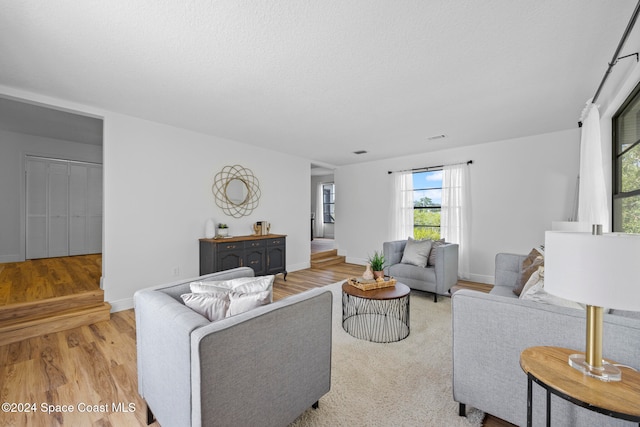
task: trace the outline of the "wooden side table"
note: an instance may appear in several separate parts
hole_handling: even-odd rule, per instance
[[[577,351],[563,348],[542,346],[528,348],[521,353],[520,364],[528,379],[527,416],[527,426],[532,426],[532,381],[536,382],[546,390],[546,424],[550,427],[551,419],[550,399],[552,393],[568,401],[587,409],[617,418],[640,423],[640,373],[629,368],[621,367],[622,375],[622,380],[615,382],[604,382],[586,375],[568,365],[568,357]]]

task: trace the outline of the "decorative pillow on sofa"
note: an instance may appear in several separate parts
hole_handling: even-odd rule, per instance
[[[438,239],[440,240],[433,241],[431,250],[429,255],[428,260],[427,266],[434,266],[435,264],[436,251],[435,250],[436,248],[445,244],[445,239]]]
[[[525,285],[533,273],[537,271],[539,267],[544,265],[544,256],[538,249],[534,248],[531,251],[522,263],[521,274],[517,286],[512,290],[516,295],[520,296]]]
[[[524,288],[522,293],[519,298],[523,300],[531,300],[546,304],[579,309],[584,309],[584,306],[579,303],[561,298],[548,293],[544,289],[544,267],[540,267],[537,271],[533,273]]]
[[[232,290],[241,293],[248,293],[264,291],[272,291],[275,275],[268,275],[268,276],[244,277],[221,281],[205,281],[191,282],[190,285],[191,292],[196,293],[205,293],[213,291],[217,291],[228,292]]]
[[[209,293],[192,293],[180,295],[186,306],[205,317],[211,321],[219,320],[228,317],[228,313],[230,305],[230,298],[228,293],[224,292],[213,292]]]
[[[212,321],[218,320],[238,314],[259,306],[271,303],[273,299],[273,284],[275,276],[245,277],[222,281],[206,281],[190,282],[191,294],[180,295],[187,306]]]
[[[414,240],[413,238],[409,237],[403,252],[401,263],[415,265],[421,267],[426,267],[433,242],[430,240]]]
[[[229,295],[230,302],[227,317],[236,315],[250,310],[257,307],[271,303],[272,296],[271,292],[267,291],[248,293],[240,293],[233,291]]]

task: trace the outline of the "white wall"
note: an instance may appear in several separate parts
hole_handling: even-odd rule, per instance
[[[495,254],[499,252],[527,253],[534,247],[544,243],[544,231],[550,229],[552,221],[566,220],[570,215],[575,193],[578,170],[580,133],[577,127],[571,130],[479,145],[338,168],[335,173],[336,184],[340,189],[336,196],[336,216],[341,219],[336,225],[336,240],[340,253],[347,256],[349,262],[364,264],[368,255],[382,248],[382,243],[388,239],[389,205],[391,194],[391,178],[387,171],[472,161],[471,170],[472,217],[470,247],[470,262],[471,280],[493,284]],[[375,194],[371,189],[379,189]]]
[[[0,130],[0,197],[1,201],[0,206],[0,263],[23,261],[25,256],[25,243],[24,200],[23,196],[24,188],[24,161],[25,155],[29,155],[98,163],[102,163],[102,147],[98,146],[78,143]]]
[[[308,267],[310,254],[309,233],[310,162],[300,158],[165,125],[108,112],[105,116],[104,168],[105,196],[105,232],[103,282],[106,298],[116,310],[130,307],[131,297],[136,290],[182,278],[196,277],[199,273],[198,239],[204,237],[205,221],[209,218],[228,224],[232,235],[244,235],[252,233],[251,225],[258,220],[270,221],[272,233],[287,234],[287,270],[292,271]],[[211,190],[215,175],[225,166],[235,164],[251,169],[260,182],[261,196],[258,206],[250,216],[238,219],[226,216],[216,205]],[[180,277],[173,277],[176,267]]]

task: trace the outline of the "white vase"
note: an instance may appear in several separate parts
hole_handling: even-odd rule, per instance
[[[215,236],[215,228],[213,218],[212,220],[211,218],[206,221],[205,226],[205,237],[209,239],[214,238]]]
[[[228,235],[228,228],[218,228],[218,236],[225,237],[229,236]]]
[[[371,265],[368,263],[367,263],[365,272],[364,272],[362,277],[366,280],[370,280],[374,278],[373,273],[371,269]]]

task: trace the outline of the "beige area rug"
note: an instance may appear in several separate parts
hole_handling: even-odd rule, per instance
[[[355,338],[344,331],[341,324],[342,315],[341,282],[327,286],[334,294],[333,316],[332,380],[330,392],[320,399],[320,406],[317,410],[309,409],[291,425],[296,427],[315,426],[368,426],[448,426],[481,426],[484,413],[468,407],[468,418],[458,417],[458,404],[453,401],[452,385],[451,324],[451,300],[440,296],[438,303],[433,303],[433,295],[412,291],[410,298],[410,335],[404,340],[389,344],[373,343]]]

